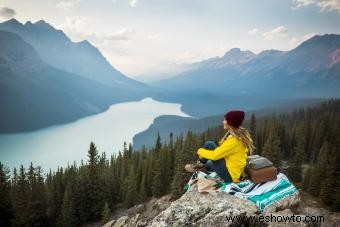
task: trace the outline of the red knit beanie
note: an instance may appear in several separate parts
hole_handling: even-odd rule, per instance
[[[235,110],[227,112],[224,116],[225,120],[229,123],[228,124],[236,128],[240,128],[239,127],[242,123],[244,119],[245,113],[244,111]]]

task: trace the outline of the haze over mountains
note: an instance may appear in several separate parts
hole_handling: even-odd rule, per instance
[[[0,113],[0,132],[16,132],[29,131],[52,125],[69,122],[79,118],[104,111],[113,103],[122,102],[141,99],[149,95],[156,89],[127,77],[112,67],[96,48],[86,41],[74,43],[61,31],[55,29],[44,21],[39,21],[33,24],[29,21],[24,25],[15,20],[15,18],[0,24],[0,102],[2,106]]]
[[[238,48],[231,49],[224,56],[209,59],[188,65],[188,70],[171,78],[157,81],[146,84],[127,77],[108,62],[98,49],[86,40],[79,42],[72,42],[61,30],[57,30],[44,21],[21,23],[14,19],[0,23],[0,102],[2,106],[0,113],[0,133],[29,131],[52,125],[69,122],[79,118],[104,111],[112,104],[126,101],[139,100],[145,97],[151,97],[160,101],[181,103],[183,112],[196,117],[206,117],[222,113],[231,108],[240,108],[249,111],[289,104],[293,102],[308,102],[312,99],[318,100],[324,98],[340,96],[340,35],[330,34],[315,36],[289,51],[266,50],[256,55],[250,51],[242,51]]]
[[[43,62],[36,52],[33,47],[24,41],[17,34],[0,31],[0,73],[1,77],[0,84],[0,102],[2,107],[0,113],[0,126],[2,132],[13,132],[30,130],[54,124],[58,124],[77,119],[81,117],[100,112],[112,103],[127,99],[126,98],[115,95],[110,87],[84,77],[55,68]]]
[[[0,30],[14,33],[19,35],[25,41],[33,46],[41,58],[48,64],[55,67],[102,83],[106,85],[115,87],[120,86],[136,88],[145,86],[145,84],[132,79],[124,75],[113,67],[102,55],[99,50],[86,40],[79,42],[72,42],[61,30],[57,30],[49,24],[42,20],[32,23],[28,20],[24,25],[15,19],[12,19],[0,24]]]
[[[269,96],[302,97],[326,97],[339,95],[340,75],[340,35],[330,34],[326,34],[321,36],[317,35],[304,42],[294,49],[289,51],[267,50],[263,51],[257,55],[249,51],[242,51],[238,48],[232,49],[222,57],[213,58],[200,62],[192,64],[191,69],[176,76],[169,79],[156,81],[152,84],[159,86],[169,88],[176,90],[189,89],[205,90],[217,94],[244,94],[264,96],[271,95]]]

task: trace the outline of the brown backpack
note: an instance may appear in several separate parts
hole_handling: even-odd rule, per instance
[[[247,157],[247,163],[245,168],[245,172],[253,183],[261,183],[269,181],[276,180],[277,178],[277,168],[273,166],[272,162],[266,158],[259,155],[252,155]]]

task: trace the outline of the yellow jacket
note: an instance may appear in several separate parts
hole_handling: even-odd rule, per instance
[[[220,146],[217,147],[213,150],[203,149],[205,148],[199,148],[197,152],[198,155],[210,160],[218,160],[224,157],[226,165],[229,172],[233,182],[239,182],[239,179],[243,171],[246,164],[246,161],[248,150],[242,141],[230,134],[223,142]]]

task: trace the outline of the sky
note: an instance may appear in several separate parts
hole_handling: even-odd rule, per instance
[[[286,50],[293,49],[305,40],[315,35],[322,35],[327,33],[340,34],[340,0],[0,0],[0,21],[4,21],[14,17],[21,22],[44,20],[58,29],[62,29],[72,41],[77,42],[86,39],[96,46],[114,67],[130,77],[142,80],[150,80],[177,73],[184,64],[224,55],[230,49],[236,47],[256,53],[269,49]]]

